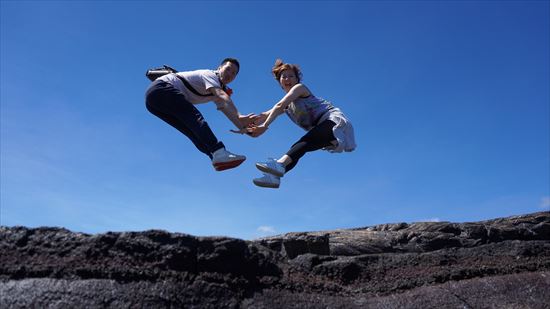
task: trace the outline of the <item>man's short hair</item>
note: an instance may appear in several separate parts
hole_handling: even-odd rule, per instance
[[[240,65],[238,60],[234,58],[225,58],[221,63],[221,65],[226,64],[224,63],[229,62],[237,66],[237,69],[240,70]]]

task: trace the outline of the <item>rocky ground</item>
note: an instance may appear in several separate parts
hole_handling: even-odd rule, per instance
[[[549,308],[550,298],[550,212],[542,212],[480,222],[462,223],[436,222],[387,224],[362,228],[317,232],[293,233],[251,241],[221,237],[201,237],[155,230],[143,232],[110,233],[91,235],[55,228],[0,227],[0,308],[309,308]]]

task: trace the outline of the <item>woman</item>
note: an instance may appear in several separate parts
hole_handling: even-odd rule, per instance
[[[264,133],[272,122],[282,113],[286,113],[293,122],[308,132],[292,146],[288,152],[276,160],[270,158],[267,162],[257,162],[256,167],[265,174],[253,180],[254,184],[261,187],[276,188],[280,187],[280,177],[295,167],[299,160],[305,153],[321,149],[327,150],[332,152],[353,151],[356,147],[353,127],[351,123],[343,113],[329,102],[313,95],[309,89],[301,82],[302,76],[299,66],[294,64],[284,63],[281,59],[277,59],[272,71],[275,78],[285,92],[285,96],[269,110],[261,114],[256,121],[259,125],[249,128],[249,134],[256,137]]]

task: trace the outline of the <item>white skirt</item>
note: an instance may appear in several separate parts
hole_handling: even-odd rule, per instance
[[[336,124],[333,128],[333,133],[337,141],[333,141],[333,146],[329,146],[322,149],[334,153],[349,152],[353,151],[356,147],[353,125],[351,123],[341,111],[340,109],[334,108],[328,113],[322,116],[319,123],[328,119],[332,121]]]

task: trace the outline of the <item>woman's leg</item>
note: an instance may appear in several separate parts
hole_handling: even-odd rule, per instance
[[[336,140],[332,130],[336,124],[330,120],[326,120],[321,123],[310,130],[299,140],[294,144],[286,154],[277,161],[285,165],[286,173],[295,167],[301,157],[305,155],[305,153],[321,149],[328,146],[332,145],[332,141]]]

